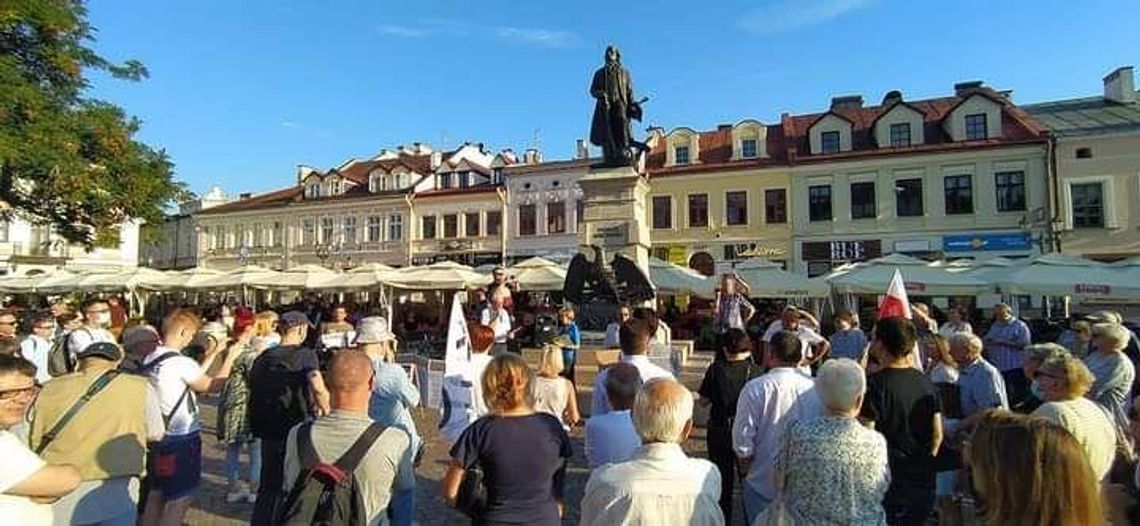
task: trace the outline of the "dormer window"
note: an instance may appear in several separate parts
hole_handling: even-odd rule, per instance
[[[821,133],[820,137],[821,141],[821,153],[826,154],[832,154],[840,152],[840,131],[827,131]]]
[[[305,199],[316,199],[320,197],[320,185],[316,183],[311,183],[305,187]]]
[[[504,173],[502,168],[493,168],[493,179],[492,183],[497,185],[503,183],[504,179]]]
[[[757,139],[742,139],[741,144],[741,158],[754,158],[758,156]]]
[[[965,116],[965,131],[967,140],[982,140],[988,138],[987,125],[987,115],[984,113],[979,113],[975,114],[969,114]]]
[[[384,180],[383,174],[372,174],[369,178],[369,192],[374,193],[381,191]]]
[[[471,186],[471,176],[469,172],[458,172],[458,184],[459,188],[467,188]]]
[[[674,151],[675,165],[685,165],[690,164],[690,153],[689,146],[685,145],[686,146],[679,146],[675,147]]]
[[[439,189],[446,189],[451,188],[452,184],[452,173],[441,173],[439,176]]]
[[[890,145],[893,147],[903,147],[911,145],[911,127],[910,123],[895,123],[890,125]]]

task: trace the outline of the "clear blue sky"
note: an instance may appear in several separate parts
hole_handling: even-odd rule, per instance
[[[1019,103],[1097,94],[1102,76],[1121,64],[1140,64],[1140,41],[1135,37],[1140,1],[1076,2],[1035,0],[932,2],[896,0],[809,0],[673,2],[519,1],[417,1],[199,0],[191,2],[101,0],[90,2],[90,21],[98,30],[97,50],[113,59],[138,58],[148,66],[152,78],[136,84],[95,77],[92,94],[116,102],[144,121],[142,139],[167,150],[175,162],[178,177],[200,193],[216,182],[230,192],[261,191],[292,184],[297,163],[325,168],[402,144],[420,141],[450,147],[461,141],[483,142],[490,148],[526,149],[537,135],[546,159],[570,158],[575,139],[587,135],[592,102],[586,88],[608,42],[619,44],[639,95],[651,96],[645,125],[705,129],[750,117],[773,123],[783,111],[810,112],[824,110],[833,94],[861,94],[873,104],[889,89],[901,89],[908,98],[946,95],[956,81],[982,79],[995,88],[1012,89]]]

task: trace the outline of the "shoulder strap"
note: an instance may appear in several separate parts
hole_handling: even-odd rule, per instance
[[[337,467],[346,473],[350,474],[354,471],[373,444],[386,429],[386,427],[374,421],[358,438],[352,445],[335,463]]]
[[[310,469],[319,462],[312,440],[311,433],[313,422],[304,422],[298,429],[296,435],[298,460],[302,470]]]
[[[161,355],[149,363],[144,365],[143,368],[146,372],[151,372],[155,370],[161,363],[167,360],[176,356],[180,355],[180,353],[174,351],[170,351]]]
[[[36,455],[42,453],[66,426],[94,396],[104,389],[120,372],[116,370],[110,370],[105,372],[91,384],[87,390],[59,419],[42,437],[40,443],[36,449]]]

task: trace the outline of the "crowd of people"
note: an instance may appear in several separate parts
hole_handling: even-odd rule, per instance
[[[532,365],[503,345],[513,337],[512,292],[500,276],[483,293],[483,306],[468,313],[467,339],[471,354],[459,379],[465,393],[448,392],[440,435],[450,448],[450,463],[439,488],[444,500],[480,524],[559,524],[573,507],[582,524],[729,524],[742,510],[747,524],[926,524],[960,524],[971,509],[987,524],[1124,524],[1135,519],[1138,472],[1132,447],[1140,437],[1140,408],[1133,404],[1138,340],[1116,313],[1101,312],[1082,318],[1053,342],[1036,343],[1028,325],[999,304],[985,333],[977,335],[965,310],[953,309],[940,325],[925,305],[913,304],[913,318],[881,318],[864,327],[852,312],[837,312],[827,328],[805,310],[790,305],[760,331],[748,331],[757,314],[744,286],[728,275],[712,310],[718,350],[695,392],[650,358],[652,348],[670,337],[654,308],[622,307],[604,343],[621,349],[620,357],[594,377],[588,413],[578,407],[577,359],[583,342],[572,307],[559,310],[556,334]],[[411,524],[417,511],[417,470],[425,444],[411,412],[422,394],[396,357],[398,336],[386,318],[335,305],[317,315],[297,307],[274,310],[173,308],[154,323],[115,323],[111,304],[95,297],[74,310],[61,303],[42,313],[0,312],[0,349],[0,516],[14,524],[182,524],[203,475],[200,396],[217,397],[216,439],[225,447],[226,502],[251,505],[251,523]],[[581,501],[568,500],[565,481],[580,428],[589,477]],[[697,406],[707,408],[707,459],[687,455]]]

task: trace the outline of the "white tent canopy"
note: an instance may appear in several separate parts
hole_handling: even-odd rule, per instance
[[[673,294],[694,294],[710,298],[715,287],[714,281],[691,269],[683,267],[655,258],[650,258],[649,265],[650,280],[655,287],[658,293]]]
[[[509,268],[509,273],[515,276],[522,290],[549,291],[557,291],[563,289],[567,271],[563,266],[540,257],[532,257]]]
[[[965,274],[995,284],[1003,294],[1014,295],[1065,296],[1077,299],[1095,298],[1140,297],[1140,273],[1130,276],[1127,268],[1118,268],[1083,258],[1061,254],[1044,254],[1014,263],[1014,266],[1003,268],[999,267],[981,268]]]
[[[249,287],[258,288],[266,282],[272,282],[279,272],[264,267],[253,265],[246,265],[222,274],[201,280],[195,288],[208,289],[243,289]]]
[[[370,263],[352,269],[339,276],[339,282],[335,288],[342,289],[363,289],[372,288],[388,284],[390,279],[396,271],[394,268],[380,263]]]
[[[471,267],[448,261],[444,261],[425,266],[408,267],[395,271],[391,278],[391,285],[398,288],[417,290],[456,290],[479,287],[488,283],[487,277],[474,271]]]
[[[955,273],[915,258],[899,254],[893,254],[865,262],[847,265],[840,267],[824,277],[838,293],[855,294],[884,294],[896,268],[901,272],[909,294],[925,296],[970,296],[988,292],[991,288],[986,282],[960,273]]]
[[[343,274],[320,265],[306,264],[290,268],[284,271],[259,274],[253,285],[255,288],[276,289],[314,289],[335,288]]]
[[[830,286],[823,280],[809,278],[785,271],[781,265],[762,259],[753,258],[736,264],[734,268],[729,268],[725,265],[718,269],[718,273],[734,271],[749,287],[749,297],[783,298],[794,297],[811,297],[820,298],[828,296],[830,292]]]

